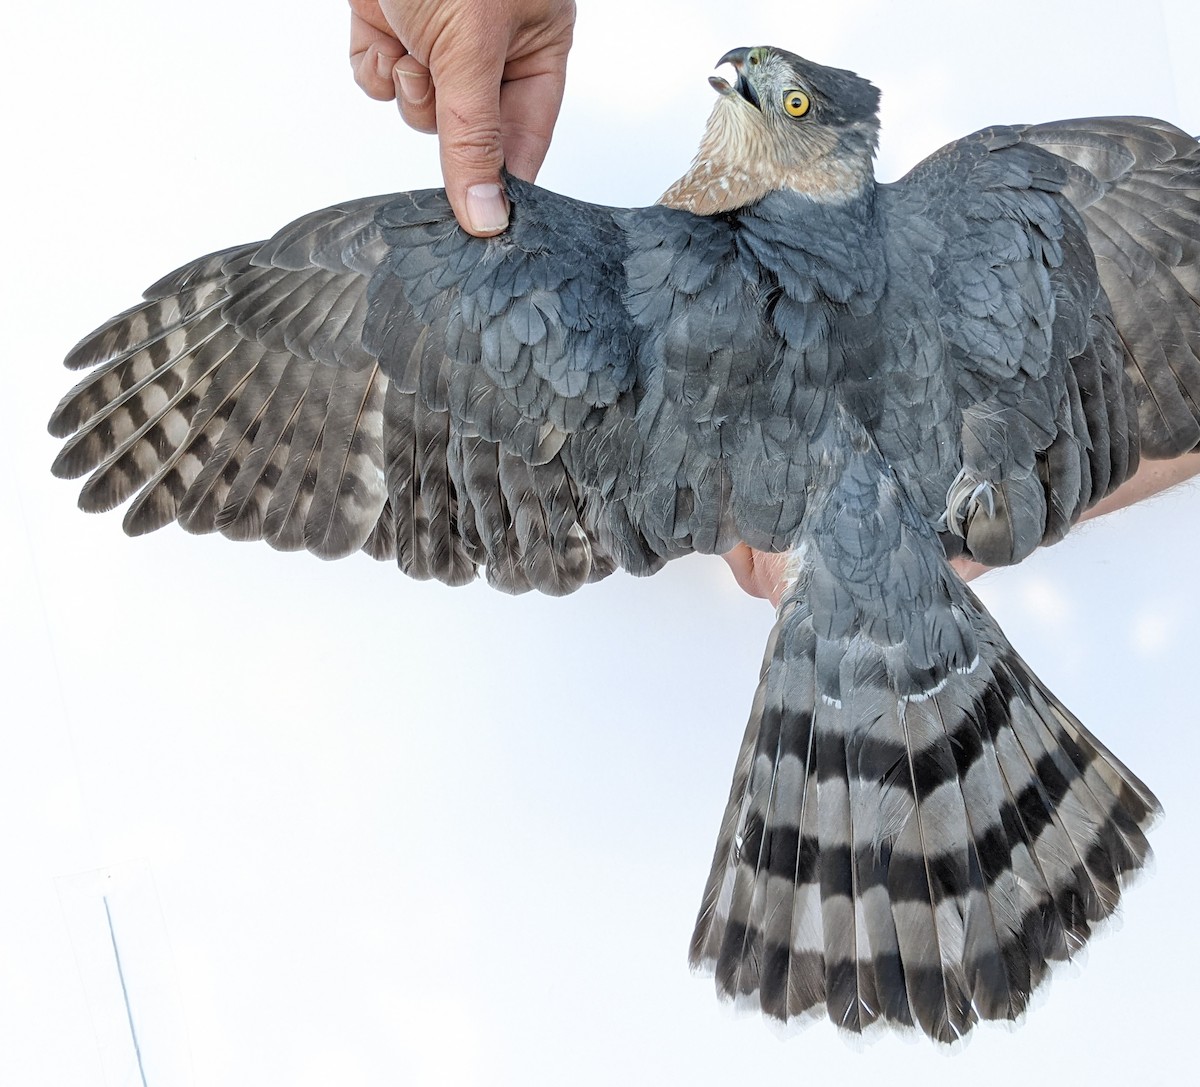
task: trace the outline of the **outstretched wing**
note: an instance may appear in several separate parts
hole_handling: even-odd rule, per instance
[[[360,200],[306,216],[267,241],[199,259],[153,285],[144,302],[93,333],[72,351],[66,364],[94,371],[58,405],[50,430],[69,439],[53,468],[62,477],[90,474],[80,499],[84,509],[102,511],[133,497],[124,525],[134,535],[178,520],[185,528],[338,557],[361,548],[379,559],[394,557],[409,574],[459,584],[485,566],[490,581],[510,591],[566,592],[619,566],[644,574],[686,550],[721,551],[743,537],[775,550],[787,545],[803,511],[802,443],[788,451],[778,439],[783,409],[756,395],[779,339],[764,323],[754,273],[729,223],[670,209],[617,210],[582,204],[512,180],[513,225],[501,238],[478,240],[460,231],[441,190]]]
[[[1059,540],[1081,514],[1135,472],[1140,453],[1166,457],[1192,448],[1200,435],[1200,307],[1197,277],[1200,219],[1200,146],[1161,121],[1097,119],[1031,127],[987,129],[945,147],[883,193],[893,235],[924,256],[954,382],[955,413],[946,440],[963,464],[949,492],[945,525],[975,557],[991,565],[1019,561],[1038,545]],[[925,478],[938,478],[939,453],[931,451],[917,458]]]

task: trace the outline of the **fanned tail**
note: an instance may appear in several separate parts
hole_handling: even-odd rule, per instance
[[[1160,810],[1154,796],[1053,697],[1016,654],[981,604],[964,588],[962,605],[978,638],[979,654],[972,667],[952,671],[927,694],[901,697],[889,686],[883,650],[859,636],[840,649],[843,700],[822,693],[817,659],[828,648],[799,593],[784,601],[769,647],[691,947],[692,965],[714,970],[719,991],[729,997],[755,996],[765,1013],[782,1021],[824,1011],[840,1027],[858,1033],[878,1020],[916,1027],[945,1043],[968,1033],[979,1019],[1016,1019],[1053,962],[1068,958],[1117,907],[1122,884],[1150,855],[1144,831]]]

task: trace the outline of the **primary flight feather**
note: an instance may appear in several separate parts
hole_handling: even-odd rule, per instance
[[[1144,864],[1156,799],[1041,684],[946,559],[961,553],[991,565],[1013,563],[1063,536],[1080,515],[1135,472],[1140,457],[1178,456],[1200,443],[1200,143],[1161,120],[1106,118],[984,130],[943,148],[894,185],[874,180],[878,91],[861,77],[767,47],[731,51],[736,83],[713,77],[718,98],[694,164],[654,208],[593,207],[510,178],[511,227],[483,240],[461,232],[441,189],[363,199],[307,215],[268,240],[204,257],[155,283],[142,302],[80,342],[66,364],[92,371],[57,407],[50,431],[68,439],[53,468],[59,476],[88,476],[80,506],[104,511],[132,498],[124,527],[135,535],[169,524],[337,558],[361,549],[416,576],[462,585],[479,573],[506,592],[568,593],[619,568],[647,575],[678,555],[750,546],[791,555],[792,578],[777,615],[692,944],[692,962],[712,968],[722,993],[751,998],[783,1020],[821,1009],[852,1032],[883,1019],[949,1042],[981,1019],[1015,1019],[1053,962],[1068,957],[1116,907],[1124,878]]]

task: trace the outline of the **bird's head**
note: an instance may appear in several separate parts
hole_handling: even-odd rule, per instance
[[[714,74],[709,80],[719,95],[692,168],[664,197],[662,202],[704,214],[747,205],[776,189],[792,189],[818,200],[835,202],[855,198],[873,178],[873,159],[878,137],[879,91],[868,81],[849,71],[819,65],[776,47],[735,48],[723,56],[717,65],[731,64],[735,72],[734,83]]]

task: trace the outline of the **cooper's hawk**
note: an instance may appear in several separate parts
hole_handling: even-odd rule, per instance
[[[894,185],[874,181],[878,93],[865,79],[767,47],[729,52],[737,85],[713,78],[719,96],[694,165],[655,208],[594,207],[510,179],[511,229],[484,241],[461,232],[440,189],[358,200],[303,217],[269,240],[207,256],[171,274],[70,353],[68,366],[94,369],[54,412],[51,432],[70,439],[53,467],[59,476],[87,475],[81,506],[104,511],[133,496],[124,527],[136,535],[170,523],[335,558],[361,549],[416,576],[461,585],[479,572],[504,591],[570,592],[619,568],[646,575],[687,551],[724,552],[738,543],[791,554],[793,578],[777,615],[692,945],[692,962],[713,967],[722,993],[755,996],[767,1014],[786,1019],[824,1005],[835,1024],[856,1031],[881,1018],[949,1041],[981,1019],[1015,1018],[1053,961],[1066,958],[1116,906],[1123,877],[1143,864],[1156,800],[1039,682],[946,560],[959,551],[991,564],[1011,563],[1062,537],[1081,514],[1134,472],[1140,455],[1167,457],[1198,447],[1200,432],[1200,144],[1161,120],[1101,119],[985,130],[948,145]]]

